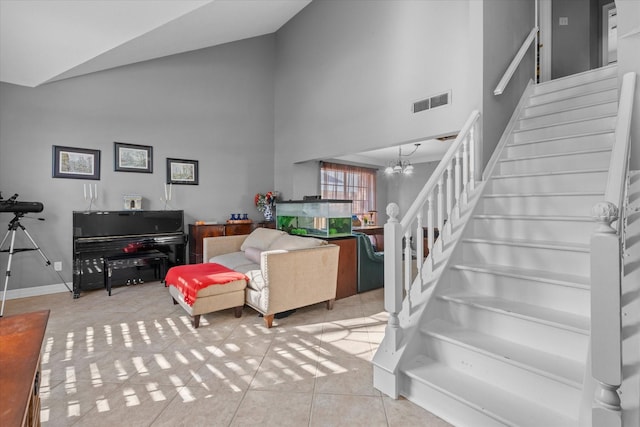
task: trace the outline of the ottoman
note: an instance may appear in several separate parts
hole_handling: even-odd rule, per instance
[[[170,268],[165,278],[165,284],[168,288],[174,304],[179,304],[192,318],[193,328],[199,328],[200,315],[220,310],[231,308],[235,308],[235,316],[240,318],[245,300],[245,289],[248,278],[243,274],[214,263],[205,263],[179,266]]]

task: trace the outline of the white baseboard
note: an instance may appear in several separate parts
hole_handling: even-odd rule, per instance
[[[37,296],[45,295],[49,294],[65,292],[70,292],[67,288],[64,283],[48,285],[31,287],[11,290],[12,289],[7,290],[6,295],[7,300]]]

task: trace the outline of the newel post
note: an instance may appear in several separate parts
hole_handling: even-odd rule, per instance
[[[395,203],[391,203],[387,205],[386,212],[389,218],[387,222],[384,226],[384,246],[385,250],[384,265],[384,304],[385,310],[389,313],[389,317],[385,332],[385,337],[388,338],[388,346],[387,350],[391,353],[395,353],[399,347],[402,339],[402,331],[400,327],[399,314],[402,307],[402,296],[403,292],[402,283],[402,227],[398,220],[399,210],[399,206]]]
[[[611,224],[618,219],[618,208],[610,202],[601,202],[592,207],[592,217],[599,223],[591,238],[591,329],[592,351],[592,374],[595,381],[594,401],[592,407],[592,426],[622,427],[621,404],[618,392],[622,380],[621,361],[621,249],[619,237]]]

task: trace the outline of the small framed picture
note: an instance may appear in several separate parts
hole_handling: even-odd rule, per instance
[[[183,159],[167,158],[167,183],[172,184],[177,184],[198,185],[198,160],[187,160]]]
[[[124,195],[123,198],[123,206],[124,210],[141,210],[142,208],[142,197],[139,195]]]
[[[64,178],[85,179],[100,180],[100,150],[58,146],[53,145],[53,169],[52,174],[53,178]]]
[[[115,166],[113,170],[118,171],[130,172],[153,173],[153,147],[149,146],[114,142],[114,151],[115,157],[114,162]]]

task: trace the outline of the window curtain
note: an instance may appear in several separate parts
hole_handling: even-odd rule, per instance
[[[366,214],[376,209],[376,178],[377,170],[369,168],[324,162],[321,162],[321,194],[323,199],[332,199],[353,200],[353,214],[360,215]]]

